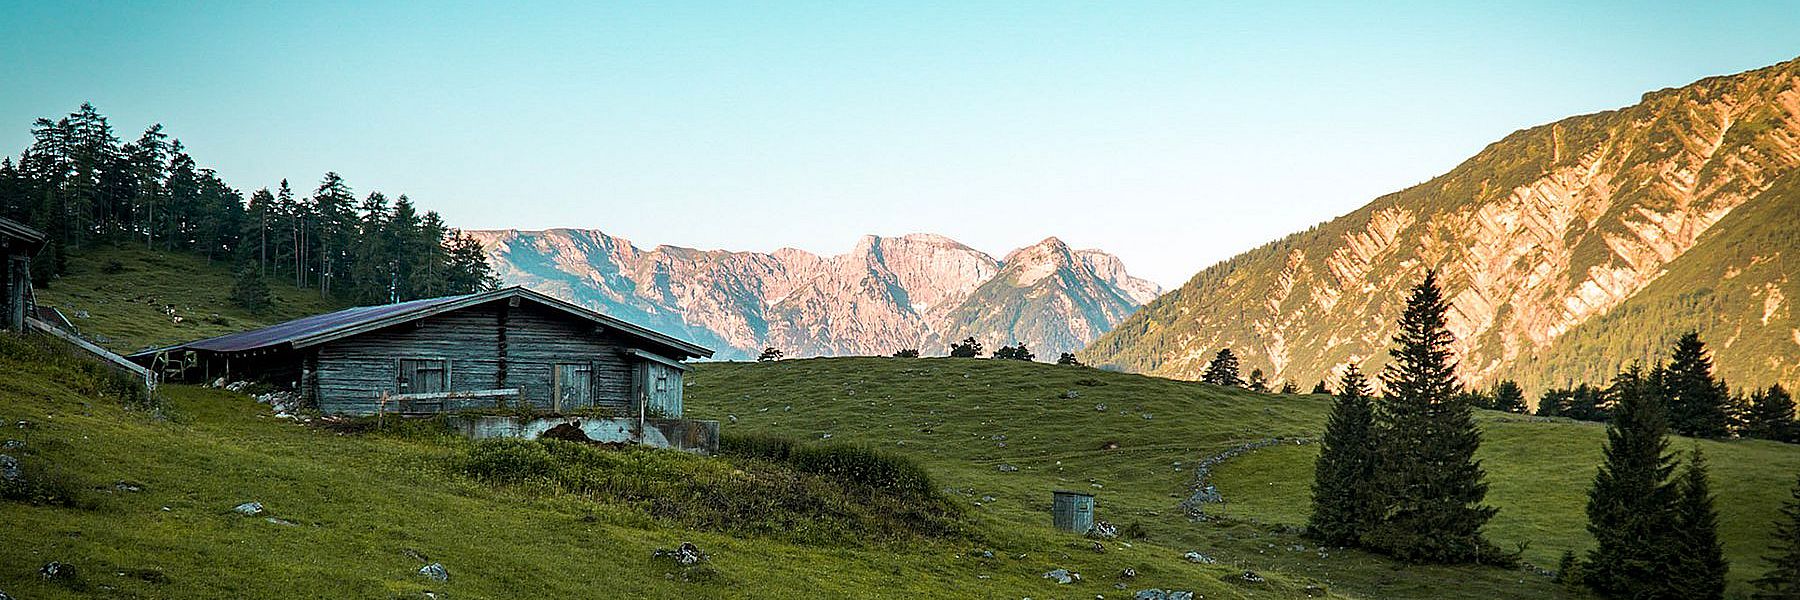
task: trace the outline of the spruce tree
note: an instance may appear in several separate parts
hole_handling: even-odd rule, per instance
[[[1744,434],[1749,437],[1793,443],[1800,440],[1796,434],[1799,429],[1794,421],[1795,404],[1790,394],[1781,385],[1777,384],[1752,394],[1749,408],[1746,415]]]
[[[1527,412],[1527,408],[1522,390],[1517,383],[1511,380],[1503,380],[1497,384],[1488,396],[1489,409],[1522,414]]]
[[[1297,385],[1293,382],[1285,379],[1279,389],[1279,393],[1286,395],[1297,394],[1299,393]]]
[[[1668,452],[1668,424],[1666,412],[1658,385],[1645,376],[1641,368],[1635,366],[1615,377],[1613,386],[1616,404],[1607,432],[1602,461],[1587,498],[1588,530],[1597,541],[1582,568],[1583,582],[1604,596],[1623,598],[1674,598],[1668,588],[1673,533],[1679,524],[1673,508],[1679,491],[1671,479],[1675,462]]]
[[[1354,363],[1345,369],[1321,443],[1320,455],[1315,464],[1315,480],[1312,487],[1312,509],[1307,526],[1307,533],[1321,542],[1340,546],[1356,544],[1361,533],[1372,526],[1380,516],[1378,498],[1373,488],[1379,451],[1373,429],[1374,414],[1370,391],[1366,380]]]
[[[1548,390],[1541,396],[1534,414],[1538,416],[1549,417],[1564,416],[1574,392],[1572,389],[1566,388]]]
[[[1215,385],[1236,387],[1244,385],[1239,375],[1239,361],[1233,352],[1227,347],[1218,351],[1214,359],[1210,361],[1202,377],[1201,382]]]
[[[1752,597],[1756,600],[1800,600],[1800,480],[1790,491],[1790,497],[1780,509],[1780,516],[1773,525],[1774,543],[1768,549],[1773,553],[1763,558],[1769,569],[1750,583],[1757,590]]]
[[[1696,447],[1692,451],[1688,462],[1677,484],[1675,545],[1671,550],[1673,562],[1669,585],[1675,597],[1692,600],[1717,600],[1723,598],[1728,567],[1717,531],[1718,516],[1710,489],[1707,467],[1701,451]]]
[[[953,358],[978,358],[983,352],[983,348],[981,343],[973,337],[969,337],[959,343],[952,344],[949,356]]]
[[[1677,341],[1669,363],[1663,373],[1664,392],[1667,398],[1671,426],[1677,433],[1695,437],[1715,438],[1724,437],[1728,431],[1728,395],[1724,384],[1713,377],[1711,359],[1697,333],[1689,331]]]
[[[1248,390],[1261,393],[1267,393],[1269,390],[1268,383],[1265,376],[1259,368],[1251,371],[1249,378],[1245,381],[1244,386]]]
[[[1316,383],[1314,388],[1312,389],[1311,394],[1331,394],[1324,380],[1321,380]]]
[[[1462,389],[1456,377],[1451,345],[1455,340],[1446,327],[1447,304],[1437,284],[1437,272],[1429,271],[1424,280],[1411,290],[1390,350],[1390,359],[1381,376],[1384,392],[1378,408],[1376,429],[1381,441],[1380,483],[1382,519],[1362,537],[1365,546],[1406,561],[1442,563],[1485,562],[1509,562],[1482,536],[1482,530],[1497,509],[1482,504],[1487,490],[1484,471],[1474,455],[1482,440],[1473,420],[1471,407],[1458,399]]]
[[[257,312],[267,308],[271,303],[271,297],[269,289],[260,271],[253,262],[247,262],[236,274],[230,296],[233,304],[248,311]]]

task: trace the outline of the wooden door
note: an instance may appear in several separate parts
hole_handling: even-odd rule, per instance
[[[554,409],[559,412],[592,406],[593,402],[592,393],[593,370],[590,364],[559,364],[555,366],[553,387]]]

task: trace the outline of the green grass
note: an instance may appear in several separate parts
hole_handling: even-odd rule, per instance
[[[1099,517],[1122,525],[1139,521],[1150,534],[1150,543],[1174,550],[1196,549],[1238,566],[1327,584],[1331,590],[1369,598],[1546,598],[1571,596],[1538,574],[1489,568],[1405,566],[1357,551],[1320,550],[1292,532],[1306,519],[1315,445],[1269,447],[1223,463],[1211,476],[1228,502],[1207,508],[1222,520],[1192,523],[1176,508],[1194,478],[1189,465],[1234,445],[1274,437],[1316,437],[1329,407],[1328,397],[1262,395],[1192,383],[1084,369],[993,360],[844,358],[700,365],[691,376],[686,401],[690,414],[737,421],[730,429],[869,443],[914,457],[940,481],[959,490],[971,510],[1003,529],[1029,529],[1049,522],[1050,491],[1067,487],[1097,493]],[[1585,531],[1584,496],[1598,463],[1603,426],[1570,422],[1528,422],[1521,417],[1483,411],[1479,416],[1487,438],[1481,453],[1491,486],[1489,502],[1501,509],[1487,531],[1506,550],[1524,544],[1526,561],[1551,569],[1564,549],[1583,551],[1591,543]],[[1711,459],[1734,595],[1747,593],[1744,582],[1764,569],[1758,558],[1768,541],[1766,529],[1800,466],[1800,447],[1757,441],[1699,442]],[[1678,437],[1674,448],[1684,453],[1693,441]],[[1016,465],[1018,472],[1000,472],[1000,464]],[[996,500],[975,506],[984,495]]]
[[[625,492],[602,485],[534,485],[526,481],[489,481],[475,465],[478,445],[414,427],[409,434],[374,432],[351,434],[277,418],[245,396],[212,389],[169,385],[160,410],[128,409],[126,401],[95,394],[91,373],[24,341],[0,336],[0,423],[30,422],[0,431],[0,438],[23,440],[25,449],[9,451],[29,465],[52,465],[60,481],[81,496],[73,506],[0,500],[0,590],[20,598],[227,598],[266,597],[415,598],[427,590],[457,598],[576,597],[720,597],[747,598],[1089,597],[1113,593],[1116,574],[1129,566],[1141,573],[1129,586],[1193,589],[1210,598],[1303,598],[1302,585],[1278,574],[1255,586],[1227,582],[1239,571],[1228,565],[1194,565],[1181,561],[1176,547],[1119,541],[1094,552],[1086,539],[958,508],[966,532],[924,536],[871,536],[854,540],[713,524],[656,507],[705,507],[720,489],[692,481],[762,480],[784,485],[795,473],[772,459],[695,457],[667,451],[634,450],[555,462],[585,472],[571,482],[635,476]],[[671,547],[690,540],[713,557],[704,569],[682,570],[650,557],[654,549]],[[76,587],[44,582],[35,571],[50,560],[74,564],[82,576]],[[420,577],[421,556],[446,564],[452,579],[440,585]],[[1059,587],[1040,576],[1057,566],[1085,574],[1087,582]],[[231,507],[255,499],[269,510],[257,518],[235,514]],[[965,507],[967,482],[945,481],[951,501]],[[833,517],[867,519],[849,510]],[[813,480],[803,490],[832,486]],[[754,485],[725,492],[757,492]]]
[[[341,303],[323,297],[315,290],[300,289],[280,281],[269,281],[273,305],[258,313],[237,308],[228,299],[234,282],[228,264],[193,255],[128,247],[93,249],[70,257],[69,272],[37,291],[38,303],[59,308],[83,335],[112,350],[123,353],[241,331],[342,308]]]
[[[1111,598],[1149,587],[1191,589],[1208,598],[1304,598],[1309,584],[1354,598],[1582,598],[1533,572],[1487,568],[1407,566],[1357,551],[1318,547],[1294,534],[1305,513],[1315,446],[1278,445],[1228,461],[1212,473],[1228,503],[1208,506],[1211,521],[1189,521],[1178,507],[1193,480],[1192,464],[1229,447],[1273,437],[1315,437],[1330,403],[1326,397],[1261,395],[1192,383],[1088,369],[992,360],[856,358],[701,364],[687,379],[689,416],[721,419],[733,456],[707,458],[651,450],[601,451],[558,444],[466,443],[416,422],[400,431],[351,433],[280,420],[242,394],[171,385],[159,405],[131,398],[93,369],[28,343],[0,338],[0,437],[27,443],[11,453],[47,483],[35,498],[0,500],[0,591],[28,598],[418,597],[425,589],[455,597],[956,597]],[[301,291],[268,316],[221,310],[225,269],[198,259],[125,250],[83,256],[45,301],[91,312],[83,331],[137,345],[206,336],[332,307]],[[1491,502],[1502,509],[1488,531],[1503,548],[1527,543],[1525,559],[1548,567],[1563,550],[1586,548],[1582,500],[1598,459],[1601,426],[1482,413]],[[1736,596],[1759,570],[1765,527],[1800,466],[1800,448],[1763,442],[1701,442],[1711,459]],[[1097,493],[1099,518],[1146,532],[1148,538],[1107,542],[1098,553],[1087,540],[1050,529],[1050,493],[1057,488]],[[649,555],[689,540],[714,556],[706,569],[683,572]],[[52,560],[77,565],[86,587],[77,591],[40,580],[35,569]],[[232,505],[258,499],[289,526],[230,513]],[[175,299],[181,314],[222,315],[173,324],[145,298]],[[421,555],[448,565],[453,579],[442,585],[418,577]],[[1058,587],[1040,576],[1058,566],[1083,573],[1087,582]],[[906,502],[917,502],[939,526],[913,527]],[[1216,557],[1220,564],[1199,566],[1180,559],[1190,549]],[[1123,593],[1112,586],[1127,566],[1140,574]],[[99,273],[109,259],[128,268],[112,280]],[[1264,585],[1241,582],[1246,568],[1269,577]],[[167,265],[177,276],[151,277]]]
[[[1528,422],[1522,418],[1483,412],[1484,443],[1479,455],[1488,473],[1489,503],[1501,509],[1487,529],[1492,539],[1509,549],[1526,542],[1525,559],[1540,565],[1553,565],[1563,550],[1572,549],[1581,554],[1593,544],[1585,529],[1586,492],[1597,470],[1605,437],[1603,425],[1560,420],[1552,423]],[[1769,528],[1800,467],[1800,447],[1761,440],[1716,441],[1675,438],[1671,450],[1683,457],[1696,443],[1707,456],[1720,516],[1720,532],[1732,569],[1730,579],[1734,593],[1748,594],[1746,582],[1766,569],[1761,559],[1770,543]],[[1304,523],[1316,446],[1271,448],[1223,465],[1213,477],[1228,501],[1224,514],[1278,523]]]

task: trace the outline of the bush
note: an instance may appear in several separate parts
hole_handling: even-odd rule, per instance
[[[67,472],[49,465],[40,460],[22,460],[16,459],[22,475],[17,481],[0,480],[0,499],[37,505],[58,506],[70,508],[91,508],[92,502],[83,492],[88,488]]]
[[[557,440],[489,440],[471,444],[452,468],[476,480],[540,494],[574,494],[599,501],[625,504],[651,516],[695,528],[814,541],[845,543],[913,537],[954,537],[968,534],[959,508],[933,490],[923,471],[912,462],[853,447],[810,448],[773,436],[731,436],[720,441],[729,451],[725,457],[711,458],[679,452],[636,447],[621,449]]]
[[[727,432],[720,435],[720,452],[725,455],[782,462],[787,461],[797,444],[792,438],[762,434],[747,434]]]
[[[818,446],[803,445],[790,438],[763,434],[723,434],[721,438],[721,452],[726,455],[784,463],[803,472],[836,477],[845,482],[870,488],[914,495],[931,495],[935,489],[927,472],[915,462],[905,457],[862,446],[838,444]]]

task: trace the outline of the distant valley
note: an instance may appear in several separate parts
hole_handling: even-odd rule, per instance
[[[485,247],[503,284],[525,286],[717,348],[720,358],[752,358],[764,347],[777,347],[789,356],[886,355],[902,349],[917,349],[927,356],[947,353],[948,343],[973,336],[990,349],[1023,341],[1042,361],[1082,348],[1163,292],[1156,284],[1131,276],[1118,258],[1098,250],[1074,249],[1052,237],[998,259],[940,235],[864,236],[850,253],[828,257],[790,248],[767,253],[693,249],[673,246],[640,249],[624,238],[594,230],[556,229],[541,231],[498,230],[469,232]]]

